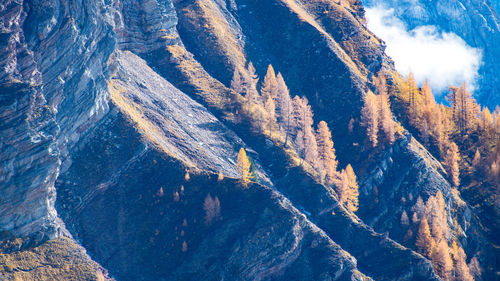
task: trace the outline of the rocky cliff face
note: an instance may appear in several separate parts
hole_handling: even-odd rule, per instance
[[[359,142],[361,132],[348,133],[347,122],[359,114],[363,96],[371,87],[372,74],[383,67],[391,69],[391,61],[384,55],[381,42],[364,27],[363,10],[359,2],[338,4],[331,1],[245,0],[232,1],[200,0],[156,1],[30,1],[0,3],[1,28],[0,119],[1,140],[0,167],[0,230],[40,243],[63,235],[77,241],[118,280],[291,280],[439,280],[430,262],[404,245],[393,215],[406,207],[392,198],[409,193],[425,197],[439,190],[445,195],[449,216],[463,218],[463,228],[472,244],[480,240],[481,228],[470,227],[473,214],[467,205],[459,210],[452,207],[458,199],[443,176],[440,164],[410,136],[379,152],[380,157],[366,162],[353,143]],[[359,217],[350,214],[339,204],[335,192],[316,182],[298,167],[290,168],[282,148],[253,133],[233,116],[239,110],[229,103],[234,94],[227,88],[234,69],[244,69],[246,61],[253,61],[261,74],[270,62],[283,74],[292,92],[308,96],[318,120],[326,120],[333,131],[341,166],[352,162],[360,179],[362,195]],[[245,189],[237,181],[236,155],[240,147],[245,147],[253,160],[258,182]],[[370,194],[375,186],[386,196],[373,213],[368,206]],[[469,254],[485,247],[480,245],[467,249]],[[16,279],[16,270],[5,275]],[[225,179],[216,179],[220,171]]]
[[[0,210],[2,229],[12,231],[17,235],[30,235],[54,237],[57,233],[58,226],[55,222],[57,216],[53,207],[55,196],[53,185],[58,172],[59,161],[55,144],[55,136],[58,132],[59,128],[55,121],[55,114],[47,104],[47,100],[41,92],[41,74],[34,62],[34,54],[28,47],[22,28],[26,15],[21,4],[16,2],[8,2],[3,5],[0,15],[2,19],[2,37],[1,41],[2,71],[0,75],[2,80],[1,101],[2,127],[1,141],[2,155],[1,180],[4,193]],[[23,185],[18,184],[23,181],[21,177],[27,179]],[[38,165],[41,169],[32,169]]]
[[[483,63],[479,70],[480,78],[478,82],[479,89],[477,97],[481,104],[486,105],[492,108],[500,104],[500,98],[498,94],[500,82],[497,74],[499,71],[500,60],[498,56],[500,52],[498,45],[500,38],[500,19],[498,16],[498,1],[472,0],[434,1],[403,1],[381,0],[364,0],[364,4],[371,6],[381,4],[387,7],[394,8],[396,16],[404,21],[410,29],[423,25],[433,25],[438,27],[447,32],[452,32],[456,34],[466,41],[468,45],[482,49]]]

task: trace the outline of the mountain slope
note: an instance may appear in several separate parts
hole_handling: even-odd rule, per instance
[[[132,54],[119,52],[110,60],[117,64],[117,72],[112,77],[111,101],[116,106],[97,128],[93,129],[84,145],[73,153],[76,162],[59,179],[56,185],[60,202],[59,212],[74,234],[104,266],[111,268],[119,280],[156,279],[231,279],[240,278],[246,280],[277,278],[286,280],[300,268],[304,280],[332,276],[339,280],[365,277],[356,270],[356,261],[302,215],[282,196],[263,186],[256,185],[246,190],[230,178],[217,182],[215,173],[219,171],[230,177],[238,174],[234,158],[236,149],[224,145],[233,144],[238,147],[245,144],[220,124],[209,124],[216,119],[199,105],[175,89],[150,70],[144,62]],[[220,204],[220,213],[212,223],[205,219],[204,202],[208,197],[216,197]],[[179,151],[183,146],[197,152],[196,166],[191,166],[194,160]],[[188,129],[189,138],[183,138],[183,133],[175,130],[177,123],[180,129]],[[97,167],[101,167],[100,172],[84,178],[79,175],[88,174]],[[316,256],[318,264],[308,265],[309,255]],[[177,136],[182,139],[181,144],[173,145],[162,141],[174,142]],[[155,116],[156,107],[169,114]],[[209,143],[225,135],[232,139],[223,139],[214,144]],[[145,137],[156,149],[140,142]],[[140,93],[130,81],[142,86]],[[255,253],[260,253],[268,259],[256,258]],[[129,122],[135,123],[138,131],[131,128]],[[163,138],[161,128],[169,128]],[[190,171],[189,179],[185,175],[186,169]],[[218,136],[212,136],[212,130],[216,130]],[[196,170],[205,171],[198,176]],[[229,161],[223,164],[217,164],[222,160]],[[233,152],[226,156],[227,149]],[[197,129],[189,133],[190,127]],[[159,262],[147,263],[152,259]],[[159,127],[149,121],[156,121]]]
[[[2,111],[2,163],[0,167],[7,180],[0,185],[0,190],[7,194],[0,203],[0,229],[21,237],[30,237],[25,246],[64,236],[77,241],[118,280],[204,279],[279,280],[440,280],[429,260],[414,251],[401,238],[392,215],[406,207],[398,201],[382,200],[378,215],[368,212],[369,196],[375,185],[384,194],[412,192],[415,199],[420,195],[425,198],[440,190],[445,198],[450,219],[474,212],[468,207],[453,209],[453,203],[460,200],[443,177],[439,162],[405,132],[393,146],[374,149],[362,149],[364,131],[357,124],[352,134],[347,127],[349,120],[358,118],[365,94],[373,89],[372,76],[382,68],[392,71],[392,63],[384,54],[381,42],[364,27],[363,10],[359,2],[336,4],[331,1],[246,0],[232,1],[158,1],[68,2],[56,0],[42,3],[38,1],[9,2],[1,7],[1,16],[11,24],[3,30],[2,67],[1,83]],[[248,120],[241,119],[243,97],[228,88],[234,69],[243,71],[250,60],[261,74],[270,62],[282,73],[292,92],[309,97],[317,121],[325,119],[332,130],[341,166],[352,163],[358,176],[362,192],[359,218],[341,206],[334,190],[316,182],[313,175],[293,163],[283,146],[252,130]],[[252,159],[257,182],[246,188],[238,181],[237,153],[243,146]],[[403,185],[391,176],[399,166],[422,170],[421,177],[407,176]],[[463,227],[468,239],[472,246],[481,239],[481,227]],[[467,247],[467,254],[483,251],[484,245]],[[470,219],[465,219],[461,224],[470,225]]]

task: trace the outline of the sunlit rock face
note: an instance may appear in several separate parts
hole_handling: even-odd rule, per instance
[[[67,147],[76,143],[82,133],[101,117],[107,109],[107,105],[103,102],[107,85],[104,77],[105,65],[109,55],[115,46],[115,40],[110,36],[111,28],[105,23],[104,6],[100,3],[90,1],[70,3],[63,1],[8,1],[1,4],[2,36],[2,69],[1,80],[2,86],[2,130],[2,157],[7,157],[2,163],[4,196],[2,200],[2,229],[23,236],[35,234],[38,241],[59,236],[60,223],[58,223],[54,203],[56,194],[54,183],[67,157]]]
[[[370,6],[382,5],[387,8],[393,8],[396,16],[406,23],[409,29],[413,29],[419,26],[428,25],[436,26],[443,31],[455,33],[464,40],[469,45],[473,47],[478,48],[482,51],[482,64],[479,70],[479,77],[477,81],[478,88],[475,95],[482,104],[493,108],[500,103],[499,87],[500,82],[498,74],[500,71],[500,59],[498,55],[500,51],[498,44],[500,41],[500,20],[498,16],[498,1],[473,0],[433,1],[426,1],[422,0],[412,1],[374,0],[365,0],[363,5]]]

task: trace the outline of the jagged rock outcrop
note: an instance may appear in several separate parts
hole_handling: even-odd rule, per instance
[[[56,135],[59,130],[53,113],[47,105],[39,87],[33,87],[28,84],[14,81],[0,86],[1,116],[2,123],[1,128],[0,147],[2,152],[0,156],[1,165],[0,172],[0,177],[2,188],[2,197],[0,201],[0,228],[4,231],[10,231],[16,235],[23,236],[29,235],[39,240],[51,239],[58,236],[59,226],[56,221],[57,215],[54,208],[55,194],[54,183],[58,175],[60,162],[56,144]]]
[[[41,75],[34,61],[34,53],[28,48],[22,28],[26,18],[26,14],[21,3],[14,1],[8,1],[0,6],[1,31],[0,48],[0,79],[2,83],[0,91],[0,104],[1,124],[0,145],[1,153],[0,180],[2,187],[2,197],[0,201],[0,229],[12,232],[18,236],[31,235],[40,239],[54,238],[58,232],[58,226],[55,222],[57,215],[54,210],[55,192],[53,185],[58,173],[59,161],[57,147],[55,146],[56,136],[59,130],[52,108],[48,105],[40,87]]]
[[[48,238],[57,237],[59,228],[54,207],[55,193],[53,183],[59,172],[68,162],[67,147],[73,145],[82,133],[98,120],[107,109],[103,107],[102,101],[107,84],[103,73],[107,59],[114,47],[114,39],[110,36],[111,28],[105,21],[101,4],[90,2],[69,4],[63,1],[10,1],[2,5],[3,37],[7,43],[2,69],[8,69],[1,82],[6,85],[14,85],[12,90],[4,87],[2,93],[6,98],[5,106],[12,108],[1,111],[5,114],[3,121],[7,130],[19,126],[18,130],[27,130],[18,135],[19,140],[15,141],[15,134],[2,134],[2,146],[10,143],[14,154],[4,154],[9,160],[3,166],[6,174],[12,174],[5,182],[12,189],[4,199],[3,212],[17,214],[14,218],[5,217],[10,224],[2,228],[22,236],[40,232]],[[29,85],[16,96],[15,89],[19,87],[13,79],[17,79]],[[8,113],[15,108],[17,116]],[[22,208],[15,213],[12,208]],[[23,172],[22,168],[33,173]],[[17,164],[10,161],[22,161]],[[12,97],[20,97],[18,101]],[[20,191],[24,187],[27,192]],[[10,125],[6,122],[16,122]],[[82,13],[83,9],[89,13]]]
[[[146,55],[165,48],[167,44],[179,43],[176,28],[178,22],[172,1],[140,0],[141,1],[124,0],[113,2],[114,9],[111,13],[113,29],[116,32],[119,48],[123,50],[129,50],[139,55],[143,54]]]

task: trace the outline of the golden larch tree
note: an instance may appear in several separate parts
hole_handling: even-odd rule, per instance
[[[246,152],[244,148],[240,148],[237,159],[237,164],[241,177],[240,181],[242,185],[246,187],[250,183],[251,177],[251,171],[250,173],[251,164],[247,156]]]
[[[436,102],[434,97],[430,86],[427,80],[423,84],[421,91],[423,98],[423,103],[419,111],[419,115],[414,125],[417,126],[420,132],[420,135],[425,145],[429,144],[431,136],[435,141],[437,146],[439,147],[439,143],[443,133],[443,129],[441,119],[441,112],[439,106]]]
[[[277,102],[278,112],[278,117],[277,119],[279,127],[282,128],[285,133],[285,147],[287,144],[290,131],[290,126],[292,106],[292,102],[288,88],[281,73],[278,73],[277,78],[277,83],[278,95],[279,101]]]
[[[421,93],[423,97],[424,102],[424,106],[428,106],[429,105],[431,106],[435,104],[435,99],[433,95],[432,90],[428,81],[426,79],[423,84],[421,89]]]
[[[487,107],[484,107],[481,111],[479,117],[479,123],[480,128],[483,132],[484,135],[483,139],[483,143],[485,144],[493,140],[494,134],[493,130],[494,122],[493,116]]]
[[[434,246],[434,242],[431,235],[430,230],[427,219],[425,217],[420,220],[420,224],[418,229],[417,236],[415,244],[419,253],[420,253],[426,257],[430,258],[432,254]]]
[[[346,205],[348,192],[349,188],[349,180],[344,168],[339,174],[339,178],[337,183],[336,181],[335,189],[339,198],[339,203],[344,206]]]
[[[420,197],[419,195],[414,205],[411,210],[417,215],[417,221],[423,218],[423,217],[425,213],[425,206],[422,198]]]
[[[446,204],[442,195],[441,191],[438,191],[435,196],[430,196],[425,205],[425,214],[430,222],[432,236],[433,236],[435,241],[438,242],[442,239],[449,236],[450,231],[447,220],[448,216],[447,215]]]
[[[223,181],[224,177],[224,175],[222,171],[221,170],[218,174],[217,181],[219,182]]]
[[[416,109],[415,95],[418,93],[418,89],[416,81],[412,72],[410,70],[407,81],[408,81],[408,94],[410,110],[415,109]]]
[[[268,95],[265,99],[264,106],[266,113],[264,123],[268,129],[269,131],[270,137],[272,138],[273,127],[275,127],[276,123],[276,107],[274,99],[270,96]]]
[[[499,139],[500,141],[500,107],[497,106],[497,109],[495,110],[494,117],[494,138],[496,138],[498,142]]]
[[[387,87],[386,78],[383,71],[379,71],[377,75],[374,77],[373,81],[378,94],[380,95],[382,94],[386,94],[387,92]]]
[[[427,146],[429,143],[430,136],[431,132],[430,133],[429,123],[427,122],[423,122],[421,126],[419,128],[420,134],[419,134],[424,145]]]
[[[443,159],[445,156],[450,142],[449,137],[453,131],[454,131],[456,126],[454,122],[453,121],[452,114],[448,111],[446,106],[442,104],[440,106],[439,104],[440,112],[442,133],[441,138],[439,141],[439,145],[440,153]]]
[[[273,127],[277,126],[276,114],[276,110],[279,106],[279,96],[278,85],[275,73],[272,65],[269,65],[261,87],[261,94],[264,101],[264,106],[266,113],[266,118],[265,123],[270,133],[270,137],[272,138]]]
[[[473,277],[474,279],[472,280],[481,280],[482,270],[481,266],[477,257],[478,256],[475,256],[471,258],[469,264],[468,263],[468,268],[470,273]]]
[[[444,162],[446,170],[451,181],[454,186],[457,187],[460,185],[459,170],[459,153],[458,146],[453,142],[451,142],[445,156]]]
[[[405,210],[404,209],[400,219],[401,225],[406,226],[410,225],[409,224],[409,219],[407,214]]]
[[[394,121],[392,112],[390,108],[390,103],[388,94],[384,90],[379,96],[379,106],[380,114],[379,112],[380,120],[380,128],[382,132],[383,132],[388,143],[391,144],[395,141],[395,125],[396,125]]]
[[[349,163],[345,170],[345,172],[347,176],[348,182],[347,199],[346,206],[347,204],[347,209],[352,212],[356,212],[358,210],[359,206],[359,199],[358,201],[359,194],[358,185],[357,181],[356,176],[352,167]]]
[[[487,107],[483,107],[480,114],[481,126],[484,129],[482,130],[490,129],[493,123],[493,117],[490,111]]]
[[[249,62],[247,66],[247,73],[246,80],[248,81],[245,81],[246,83],[253,84],[256,89],[256,87],[257,83],[258,85],[259,78],[257,74],[256,70],[252,62]]]
[[[230,87],[232,87],[230,88],[236,92],[236,93],[241,94],[244,92],[245,92],[244,86],[244,82],[239,71],[235,68],[233,75],[233,76]]]
[[[249,103],[253,105],[263,106],[263,102],[261,97],[257,89],[257,85],[259,80],[259,78],[254,67],[252,62],[249,62],[247,69],[246,82],[246,97]]]
[[[324,121],[320,121],[318,125],[317,133],[318,155],[324,170],[326,185],[332,186],[337,176],[337,162],[335,153],[334,144],[331,132],[328,127],[327,123]]]
[[[292,105],[291,109],[290,118],[289,133],[292,140],[292,141],[296,141],[297,139],[297,135],[299,132],[304,126],[304,121],[305,123],[303,112],[305,111],[304,107],[305,107],[303,99],[298,96],[294,96],[292,100]]]
[[[203,208],[205,212],[205,223],[208,225],[212,223],[212,221],[218,219],[220,216],[220,202],[217,196],[214,197],[216,198],[212,198],[210,194],[207,194],[204,201]]]
[[[449,87],[450,93],[446,98],[450,103],[452,108],[453,114],[453,119],[456,125],[458,131],[462,136],[466,134],[469,130],[474,128],[476,124],[478,114],[480,109],[478,105],[470,92],[467,87],[467,85],[465,82],[459,87]]]
[[[432,113],[430,115],[431,131],[431,135],[433,136],[435,144],[439,150],[440,155],[443,155],[444,149],[449,141],[449,136],[444,126],[445,126],[443,119],[447,117],[443,115],[439,105],[438,105],[432,109]]]
[[[496,159],[493,160],[490,166],[489,172],[490,176],[490,178],[493,184],[498,184],[500,180],[500,155],[498,155]]]
[[[312,124],[313,126],[313,114],[310,106],[306,97],[301,98],[296,96],[293,100],[293,104],[291,132],[295,137],[295,146],[298,152],[300,157],[305,159],[312,164],[317,165],[313,162],[315,157],[317,158],[317,145],[313,131]]]
[[[431,256],[431,260],[434,265],[439,276],[446,280],[450,280],[453,267],[453,261],[450,254],[449,246],[445,240],[441,240],[436,246],[434,251],[433,251]]]
[[[313,129],[311,126],[304,128],[304,156],[305,160],[314,168],[317,169],[321,168],[319,166],[320,162],[318,158],[318,149],[316,137],[314,133]]]
[[[452,256],[454,264],[454,267],[453,280],[460,281],[474,281],[474,279],[472,275],[466,262],[466,255],[462,247],[458,246],[458,244],[454,241],[452,245]]]
[[[277,85],[276,75],[272,65],[269,65],[265,76],[261,86],[261,95],[265,98],[270,97],[274,99],[276,103],[276,101],[278,97],[278,83]]]
[[[379,115],[378,104],[379,104],[376,96],[372,92],[368,92],[364,98],[364,105],[361,111],[361,124],[366,128],[368,137],[373,147],[376,147],[378,142],[377,134],[378,134]]]

